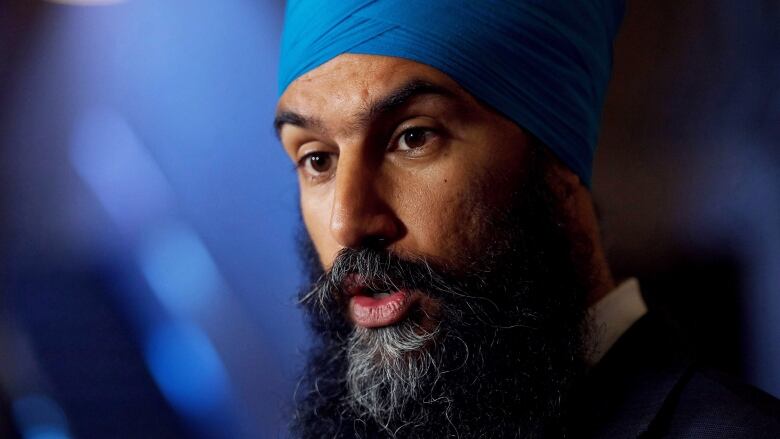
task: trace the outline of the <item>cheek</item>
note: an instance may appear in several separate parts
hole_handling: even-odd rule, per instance
[[[404,207],[403,220],[407,227],[410,240],[416,252],[447,262],[454,262],[461,259],[464,252],[469,252],[477,246],[486,209],[485,205],[486,195],[482,189],[484,185],[477,176],[451,171],[436,173],[432,176],[408,180],[404,190],[398,192],[398,200]]]
[[[487,194],[481,190],[483,186],[478,181],[470,180],[471,184],[465,185],[446,192],[446,199],[444,199],[440,217],[441,229],[440,240],[445,257],[450,260],[462,260],[464,255],[478,251],[483,235],[483,228],[488,221]]]
[[[472,139],[470,144],[457,145],[449,156],[418,174],[406,176],[403,185],[395,184],[399,202],[404,206],[404,215],[402,219],[407,226],[411,245],[422,254],[436,257],[445,262],[457,264],[464,261],[464,256],[476,257],[496,235],[497,219],[510,205],[513,199],[512,195],[522,180],[527,161],[527,149],[515,139],[487,138]],[[478,149],[471,145],[484,145]]]
[[[328,198],[302,194],[300,200],[300,206],[303,222],[306,229],[317,253],[320,261],[324,268],[330,267],[339,249],[329,232],[331,210]]]

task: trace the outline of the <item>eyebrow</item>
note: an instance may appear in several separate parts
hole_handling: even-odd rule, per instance
[[[425,95],[437,95],[451,98],[455,96],[454,92],[445,87],[434,84],[425,80],[413,79],[392,91],[385,96],[370,104],[367,109],[358,117],[358,126],[365,127],[373,121],[387,114],[395,111],[409,104],[412,99]],[[275,117],[273,125],[278,138],[282,128],[286,123],[304,128],[321,128],[323,124],[319,119],[302,115],[292,111],[282,111]]]
[[[280,138],[282,127],[286,124],[297,126],[308,129],[319,127],[322,125],[319,119],[304,116],[291,111],[282,111],[275,116],[273,125],[277,138]]]

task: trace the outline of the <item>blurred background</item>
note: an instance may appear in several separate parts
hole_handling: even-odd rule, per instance
[[[286,438],[285,423],[307,339],[294,297],[302,281],[293,243],[298,224],[295,175],[270,127],[276,98],[276,68],[284,2],[269,0],[114,0],[1,0],[0,17],[0,387],[7,400],[1,402],[25,438]],[[593,191],[602,211],[611,260],[619,277],[638,276],[650,305],[673,317],[710,362],[780,397],[780,3],[775,0],[630,1],[625,24],[617,42],[614,78],[609,90]]]

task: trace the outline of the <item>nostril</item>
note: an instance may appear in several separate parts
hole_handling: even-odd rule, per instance
[[[383,248],[387,246],[389,242],[387,238],[380,236],[367,236],[364,240],[364,246],[368,248]]]

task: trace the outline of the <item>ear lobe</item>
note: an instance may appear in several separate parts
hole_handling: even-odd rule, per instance
[[[584,197],[590,199],[590,195],[589,191],[582,182],[579,176],[570,169],[555,155],[548,149],[544,148],[542,163],[545,169],[543,174],[550,190],[556,199],[562,206],[572,202],[572,198],[577,197],[581,197],[583,192],[588,196]]]

